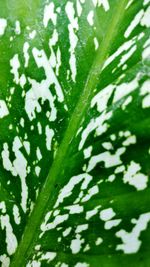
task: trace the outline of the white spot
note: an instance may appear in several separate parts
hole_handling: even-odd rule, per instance
[[[87,159],[87,158],[91,157],[92,150],[92,146],[87,147],[89,148],[84,149],[84,158]]]
[[[132,96],[128,96],[125,100],[123,104],[122,105],[122,109],[125,110],[128,105],[132,102]]]
[[[82,181],[83,181],[81,187],[81,189],[86,189],[88,185],[92,179],[92,176],[88,175],[90,174],[84,173],[82,174],[81,174],[77,176],[73,176],[70,180],[67,185],[66,185],[61,189],[59,194],[58,197],[57,202],[56,200],[55,208],[58,207],[59,204],[63,202],[64,199],[68,197],[72,194],[72,191],[76,185],[80,183]]]
[[[131,135],[133,136],[129,136],[123,143],[122,142],[123,146],[128,146],[132,144],[135,144],[136,142],[136,136],[135,135]]]
[[[116,152],[116,154],[111,155],[109,151],[108,151],[95,156],[92,156],[90,160],[87,168],[87,172],[89,172],[94,169],[96,165],[100,162],[104,162],[105,168],[109,168],[115,166],[116,166],[122,163],[121,158],[120,160],[120,156],[124,153],[126,149],[122,147],[123,148],[119,148]]]
[[[121,221],[121,219],[117,219],[115,220],[110,220],[106,222],[105,223],[104,227],[106,230],[110,230],[110,229],[119,225]]]
[[[99,43],[97,38],[95,37],[94,36],[94,41],[95,49],[96,51],[99,47]]]
[[[45,28],[48,26],[48,22],[51,20],[54,25],[56,25],[57,19],[57,13],[54,12],[54,10],[55,6],[53,2],[49,3],[51,4],[45,6],[44,13],[43,23]]]
[[[118,67],[119,67],[125,64],[126,61],[132,56],[135,51],[136,51],[137,47],[135,44],[132,48],[131,46],[131,49],[121,57],[120,62],[118,65]]]
[[[100,245],[103,241],[104,240],[100,237],[99,236],[95,242],[96,246]]]
[[[87,211],[86,214],[86,220],[88,220],[92,217],[98,213],[99,209],[101,206],[98,206],[96,207],[92,210]]]
[[[99,194],[99,189],[97,185],[95,185],[89,189],[86,195],[82,198],[81,202],[85,202],[89,200],[90,198],[91,200],[91,197],[97,194],[98,192]]]
[[[8,115],[9,113],[7,106],[4,100],[0,100],[0,118],[2,118]]]
[[[77,35],[75,33],[78,29],[78,18],[75,18],[75,11],[72,2],[68,1],[65,8],[66,13],[70,22],[70,24],[68,26],[69,34],[70,46],[69,50],[70,54],[69,65],[70,63],[71,75],[72,79],[75,83],[76,80],[76,77],[77,73],[76,64],[75,49],[77,45],[78,39]]]
[[[107,107],[107,105],[108,101],[112,94],[114,90],[115,86],[114,85],[110,85],[108,86],[103,89],[95,96],[94,97],[91,102],[91,106],[92,108],[96,105],[97,105],[97,109],[100,113],[106,109]]]
[[[117,232],[116,235],[118,237],[122,239],[123,244],[121,244],[117,245],[116,250],[121,250],[126,254],[128,254],[137,253],[140,247],[142,242],[139,239],[140,235],[142,231],[146,230],[148,223],[150,220],[150,213],[144,213],[146,214],[141,214],[138,220],[136,220],[136,224],[134,228],[133,228],[131,233],[127,232],[123,229]]]
[[[112,219],[116,214],[113,210],[112,208],[108,208],[103,210],[100,212],[100,219],[104,221],[108,221]]]
[[[69,213],[72,214],[76,214],[84,212],[83,211],[83,206],[81,206],[77,204],[75,205],[73,205],[64,207],[64,209],[70,210],[69,211]]]
[[[42,155],[39,147],[37,147],[36,152],[37,157],[39,161],[42,159]]]
[[[56,256],[57,254],[54,252],[45,252],[47,253],[43,254],[42,255],[40,258],[41,262],[43,260],[47,260],[47,264],[48,263],[53,260]]]
[[[71,231],[71,229],[73,228],[69,227],[64,231],[63,232],[63,236],[65,237],[69,235]]]
[[[88,15],[87,18],[87,20],[90,26],[93,26],[94,24],[94,12],[95,11],[91,10]]]
[[[28,155],[30,154],[30,143],[28,141],[24,141],[23,144]]]
[[[18,209],[17,205],[14,205],[13,208],[13,214],[15,223],[18,225],[20,224],[21,220],[19,212],[19,207]]]
[[[124,36],[126,37],[124,38],[128,38],[137,25],[140,23],[142,16],[143,18],[144,10],[140,10],[136,15],[125,32]]]
[[[6,229],[6,239],[7,249],[7,253],[10,255],[14,254],[17,248],[18,243],[16,238],[13,232],[13,229],[10,223],[10,220],[8,215],[3,216],[2,214],[0,217],[1,226],[2,230]]]
[[[147,28],[150,27],[150,5],[145,12],[142,19],[141,20],[141,24],[142,26],[146,26]]]
[[[16,35],[20,35],[21,31],[20,22],[17,20],[15,23],[15,31]]]
[[[108,0],[93,0],[93,3],[96,8],[96,5],[101,6],[101,4],[106,12],[110,9],[109,2]]]
[[[85,263],[81,262],[83,263],[79,262],[73,267],[89,267],[89,264]]]
[[[112,150],[113,148],[112,144],[109,142],[106,142],[102,143],[102,146],[107,150]]]
[[[19,59],[18,54],[13,55],[15,56],[10,60],[10,66],[12,67],[11,72],[14,76],[14,82],[17,84],[19,84],[19,72],[18,71],[20,67],[20,63]]]
[[[138,190],[144,190],[147,186],[148,181],[148,177],[140,172],[139,172],[141,169],[140,165],[136,163],[133,161],[132,160],[130,164],[127,169],[127,170],[124,175],[123,179],[124,183],[127,183],[133,186]]]
[[[64,215],[59,215],[55,217],[53,222],[47,223],[47,222],[49,218],[50,217],[46,215],[45,218],[45,220],[43,224],[42,222],[41,228],[42,232],[45,232],[49,230],[54,229],[60,224],[67,220],[68,220],[69,214],[62,214]],[[49,213],[48,214],[49,216]]]
[[[54,135],[54,133],[53,129],[50,129],[48,125],[47,125],[45,129],[46,139],[46,144],[47,150],[51,151],[49,150],[51,150],[51,146]]]
[[[42,169],[38,166],[35,167],[35,172],[38,177],[39,175],[41,170]]]
[[[80,232],[84,231],[88,229],[88,224],[81,224],[83,225],[78,225],[75,231],[75,233],[82,233]]]
[[[25,68],[29,67],[28,66],[29,60],[29,52],[28,54],[29,47],[30,47],[28,42],[25,42],[23,47],[23,51],[25,62]]]
[[[70,248],[71,248],[73,254],[75,254],[79,253],[81,249],[81,245],[84,243],[84,239],[81,239],[81,237],[78,233],[75,240],[74,238],[71,242]]]
[[[31,39],[34,39],[37,33],[36,30],[33,30],[29,35],[30,40]]]
[[[1,267],[9,267],[10,265],[10,258],[5,254],[4,254],[0,256],[0,262],[2,263]]]
[[[7,25],[7,20],[3,18],[0,18],[0,36],[4,35]]]

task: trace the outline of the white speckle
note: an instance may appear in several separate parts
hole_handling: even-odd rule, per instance
[[[122,105],[122,109],[125,110],[128,105],[132,102],[132,96],[128,96],[125,100],[123,104]]]
[[[37,147],[36,152],[37,157],[39,161],[42,159],[42,155],[39,147]]]
[[[83,225],[78,225],[75,231],[75,233],[82,233],[80,232],[84,231],[88,229],[88,224],[81,224]]]
[[[50,217],[46,215],[45,218],[45,220],[43,224],[42,222],[41,229],[43,233],[49,230],[54,229],[60,224],[67,220],[68,220],[69,215],[67,214],[62,214],[64,215],[59,215],[55,217],[53,222],[47,223],[47,222],[49,218]],[[49,216],[49,213],[48,214]]]
[[[0,203],[0,209],[2,213],[6,213],[6,206],[4,201],[3,201],[1,202]]]
[[[46,252],[44,255],[43,253],[40,259],[42,261],[43,260],[47,260],[47,264],[48,263],[53,260],[56,256],[57,254],[54,252]]]
[[[35,167],[35,172],[38,177],[39,175],[41,170],[42,169],[38,166]]]
[[[106,142],[102,143],[102,146],[107,150],[112,150],[113,148],[112,144],[109,142]]]
[[[0,18],[0,36],[4,35],[7,25],[7,20],[3,18]]]
[[[91,10],[88,15],[87,18],[87,20],[90,26],[93,26],[94,22],[94,12],[95,11]]]
[[[69,50],[70,54],[69,65],[70,63],[71,75],[72,79],[75,83],[76,79],[77,72],[76,68],[76,64],[75,49],[77,45],[78,39],[77,34],[76,36],[75,31],[79,30],[78,29],[78,18],[75,18],[75,12],[74,7],[72,2],[68,1],[65,8],[66,13],[70,22],[70,24],[68,26],[69,34],[70,46]]]
[[[132,232],[129,233],[127,232],[123,229],[117,232],[116,235],[118,237],[122,239],[123,244],[121,244],[117,245],[116,250],[121,250],[126,254],[128,254],[137,253],[140,247],[142,242],[139,240],[140,234],[142,231],[146,230],[148,223],[150,220],[150,213],[144,213],[146,214],[141,214],[138,220],[136,220],[136,224],[132,231]]]
[[[87,126],[83,131],[82,133],[81,140],[79,145],[79,149],[80,151],[83,147],[87,138],[91,132],[94,132],[92,131],[96,130],[96,135],[99,136],[103,133],[107,131],[108,125],[108,124],[104,122],[108,120],[109,120],[112,115],[112,112],[107,112],[109,113],[103,112],[100,116],[95,119],[91,119],[90,123]]]
[[[29,67],[28,66],[29,60],[29,52],[28,54],[29,47],[30,47],[28,42],[25,42],[23,47],[23,51],[25,62],[25,68]]]
[[[126,61],[132,56],[135,51],[136,51],[137,47],[135,44],[132,48],[131,46],[131,49],[121,57],[120,62],[118,65],[118,67],[119,67],[125,64]]]
[[[81,16],[82,12],[82,7],[80,1],[81,0],[77,0],[76,3],[77,10],[78,16],[79,18]]]
[[[112,208],[108,208],[103,210],[100,212],[100,219],[104,221],[107,221],[112,219],[116,214],[113,210]]]
[[[65,237],[69,235],[71,231],[71,229],[73,228],[69,227],[64,231],[63,232],[63,236]]]
[[[125,170],[125,166],[123,165],[121,166],[120,166],[115,169],[115,174],[123,172]]]
[[[117,220],[112,220],[106,221],[104,227],[106,230],[110,230],[110,229],[119,225],[121,221],[121,219],[115,219]]]
[[[143,6],[144,4],[144,6],[147,5],[150,1],[150,0],[144,0]]]
[[[134,135],[130,136],[122,143],[123,145],[124,146],[128,146],[132,144],[136,144],[136,137],[137,136]]]
[[[73,254],[75,254],[79,253],[81,249],[81,245],[84,243],[84,239],[79,239],[82,237],[78,234],[76,237],[76,239],[73,239],[71,242],[70,248],[71,248]]]
[[[141,93],[139,94],[143,95],[141,96],[146,95],[143,100],[142,102],[142,106],[143,108],[147,108],[150,107],[150,80],[148,80],[144,82],[141,88]]]
[[[0,118],[2,118],[8,115],[9,113],[7,106],[4,100],[0,100]]]
[[[110,8],[109,3],[109,1],[107,0],[93,0],[94,7],[95,6],[97,5],[100,6],[102,5],[106,13]]]
[[[58,207],[59,204],[62,203],[65,198],[69,197],[72,193],[72,191],[77,184],[78,184],[83,180],[81,187],[81,189],[86,189],[88,185],[92,179],[92,176],[88,175],[90,174],[84,173],[82,174],[81,174],[77,176],[73,176],[70,180],[67,185],[66,185],[61,189],[59,194],[58,197],[57,202],[56,200],[55,208]]]
[[[28,155],[30,154],[30,143],[28,141],[24,141],[23,144]]]
[[[128,38],[137,25],[140,23],[142,16],[143,18],[144,10],[140,10],[136,15],[127,29],[124,35],[126,39],[127,38]]]
[[[79,262],[73,267],[89,267],[89,264],[85,263],[81,262],[83,263]]]
[[[87,211],[86,214],[86,220],[88,220],[92,217],[98,213],[99,209],[101,206],[98,206],[96,207],[92,210]]]
[[[84,149],[84,158],[87,159],[87,158],[91,157],[92,150],[92,146],[87,147],[89,148]]]
[[[72,214],[76,214],[84,212],[83,211],[83,206],[81,206],[77,204],[75,205],[65,206],[67,207],[63,208],[69,210],[69,213]]]
[[[100,245],[103,241],[104,240],[100,237],[99,236],[95,242],[96,246]]]
[[[37,33],[36,30],[33,30],[30,34],[29,32],[29,37],[30,39],[34,39]]]
[[[50,129],[48,125],[47,125],[45,129],[46,139],[46,144],[47,150],[51,151],[49,150],[51,150],[51,146],[54,135],[54,133],[53,129]]]
[[[122,163],[120,157],[125,151],[126,150],[123,146],[122,148],[120,148],[115,152],[117,153],[112,155],[109,151],[108,151],[95,156],[92,156],[90,160],[87,168],[87,172],[89,172],[94,169],[97,164],[101,162],[104,162],[105,168],[109,168],[115,166],[116,166]]]
[[[89,189],[86,195],[82,198],[81,202],[85,202],[89,200],[90,198],[91,200],[91,197],[99,193],[99,189],[97,185],[95,185]]]
[[[96,51],[99,47],[99,43],[97,38],[95,37],[94,36],[94,41],[95,49]]]
[[[18,71],[20,67],[20,64],[18,54],[13,55],[15,56],[10,60],[10,66],[12,67],[11,72],[14,76],[14,82],[17,84],[19,84],[19,72]]]
[[[140,165],[138,164],[133,161],[131,161],[130,165],[129,165],[127,170],[124,175],[123,179],[124,183],[127,183],[133,186],[138,190],[144,190],[147,186],[148,181],[148,177],[145,175],[139,172],[141,169]]]
[[[113,182],[115,180],[116,176],[113,174],[109,176],[107,181],[109,182]]]
[[[30,90],[26,93],[25,104],[25,109],[28,115],[30,120],[32,120],[36,117],[35,115],[35,111],[40,112],[41,112],[41,107],[38,101],[38,99],[42,98],[42,103],[48,99],[51,110],[49,120],[52,121],[56,120],[57,111],[55,106],[54,103],[56,96],[53,96],[50,90],[50,86],[53,84],[55,85],[56,93],[59,102],[63,102],[64,98],[64,96],[62,90],[54,72],[51,66],[50,65],[44,50],[39,51],[35,48],[33,48],[32,52],[38,67],[40,68],[43,67],[45,71],[46,79],[41,81],[40,83],[35,80],[28,78],[29,81],[32,86]]]
[[[41,136],[42,132],[42,127],[40,122],[38,122],[37,124],[38,130],[38,132]]]
[[[16,35],[20,35],[21,31],[20,22],[17,20],[15,23],[15,31]]]
[[[4,254],[0,256],[0,262],[2,263],[1,267],[9,267],[10,265],[10,258],[5,254]]]
[[[45,28],[48,26],[48,22],[51,20],[54,25],[56,25],[57,19],[57,15],[54,11],[55,6],[53,2],[49,3],[51,4],[45,6],[44,13],[43,23]]]
[[[8,215],[3,216],[2,214],[0,217],[1,226],[2,230],[6,229],[6,236],[7,252],[10,256],[11,255],[15,253],[18,243],[16,237],[13,232],[13,229],[10,223],[10,220]]]
[[[146,26],[147,28],[150,27],[150,5],[145,12],[142,19],[141,20],[141,24],[142,26]]]
[[[13,208],[13,214],[15,223],[18,225],[20,224],[21,220],[19,212],[19,207],[18,209],[17,205],[14,205]]]

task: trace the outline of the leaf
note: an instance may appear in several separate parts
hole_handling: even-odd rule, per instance
[[[0,180],[0,232],[1,236],[0,259],[1,267],[41,267],[45,266],[70,267],[120,266],[120,261],[123,266],[149,266],[150,262],[149,257],[150,209],[149,185],[150,139],[150,34],[150,11],[149,0],[121,0],[31,1],[12,1],[6,0],[0,2],[0,113],[0,153],[1,157]]]

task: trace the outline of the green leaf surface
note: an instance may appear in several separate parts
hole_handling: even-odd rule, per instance
[[[0,262],[2,267],[48,267],[111,267],[126,266],[150,267],[149,249],[150,237],[150,190],[149,186],[150,164],[150,0],[144,0],[44,0],[24,1],[14,0],[0,0],[0,163]]]

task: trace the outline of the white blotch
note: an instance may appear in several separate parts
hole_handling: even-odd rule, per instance
[[[107,180],[109,182],[113,182],[115,180],[116,176],[113,174],[109,176]]]
[[[75,12],[74,7],[72,2],[68,1],[65,8],[66,13],[70,22],[70,24],[68,26],[69,34],[70,46],[69,50],[70,54],[69,65],[70,63],[71,75],[72,79],[75,83],[76,80],[76,77],[77,73],[76,64],[75,49],[77,45],[78,39],[77,34],[76,36],[75,32],[78,31],[78,18],[75,18]]]
[[[35,48],[33,48],[32,52],[38,67],[40,68],[43,67],[45,72],[46,77],[47,78],[39,83],[35,80],[28,78],[29,81],[32,87],[31,88],[26,94],[25,101],[25,109],[27,113],[30,120],[33,120],[36,116],[34,111],[41,112],[42,109],[38,101],[38,99],[42,98],[42,103],[47,100],[49,101],[49,106],[50,104],[51,111],[49,119],[51,121],[55,121],[56,119],[57,111],[55,106],[54,103],[56,96],[53,96],[49,88],[53,84],[55,85],[56,93],[59,102],[63,102],[64,98],[64,96],[60,85],[52,68],[50,65],[44,50],[39,51]]]
[[[119,173],[124,172],[125,168],[125,166],[123,165],[118,167],[115,169],[115,174]]]
[[[31,40],[34,39],[37,33],[36,30],[33,30],[33,31],[29,33],[29,37]]]
[[[81,0],[77,0],[76,3],[76,5],[78,17],[80,17],[82,13],[82,7],[80,1]]]
[[[118,67],[119,67],[125,64],[128,59],[133,55],[137,48],[137,47],[135,44],[132,48],[131,46],[131,49],[125,54],[121,57],[120,62],[118,65]]]
[[[35,172],[38,177],[39,175],[41,170],[42,169],[38,166],[35,167]]]
[[[16,205],[14,205],[13,208],[13,212],[14,220],[17,225],[19,225],[21,221],[21,219],[18,206]]]
[[[94,41],[95,49],[96,51],[99,47],[99,43],[97,38],[95,37],[94,36]]]
[[[19,84],[19,72],[18,71],[20,67],[20,63],[19,59],[18,54],[13,55],[15,56],[10,60],[11,71],[10,71],[14,76],[14,82],[17,84]]]
[[[10,258],[5,254],[4,254],[0,256],[0,262],[2,263],[1,267],[9,267],[10,265]]]
[[[81,262],[79,262],[73,267],[89,267],[89,264],[88,264],[84,262],[85,263]]]
[[[29,60],[29,51],[28,53],[29,47],[30,47],[28,42],[25,42],[23,47],[23,51],[25,62],[25,68],[29,67],[28,66]]]
[[[125,184],[126,183],[127,183],[133,186],[138,190],[144,190],[147,186],[148,180],[148,176],[145,175],[138,171],[142,170],[141,169],[141,166],[133,161],[132,160],[130,164],[127,169],[127,170],[124,174],[123,180]]]
[[[80,232],[84,231],[88,229],[88,224],[81,224],[83,225],[78,225],[75,231],[75,233],[82,233]]]
[[[117,219],[113,220],[110,220],[105,222],[104,228],[107,230],[109,230],[113,228],[114,227],[118,226],[120,224],[121,220],[122,219]]]
[[[144,0],[143,6],[144,4],[144,6],[147,5],[150,1],[150,0]]]
[[[109,1],[107,0],[93,0],[93,3],[96,8],[97,5],[100,6],[102,5],[106,13],[110,8],[109,3]]]
[[[133,98],[131,97],[133,96],[128,96],[125,100],[123,104],[122,105],[122,110],[125,110],[127,106],[131,103]]]
[[[141,24],[142,26],[146,26],[148,29],[150,26],[150,5],[145,12],[142,19],[141,20]]]
[[[52,222],[48,223],[47,223],[51,214],[49,213],[45,216],[45,220],[41,225],[41,229],[43,233],[42,234],[47,231],[48,231],[52,229],[54,229],[60,224],[67,220],[68,220],[69,216],[69,214],[57,215]]]
[[[57,19],[57,13],[55,13],[54,8],[55,10],[55,6],[53,2],[51,2],[51,3],[45,6],[44,13],[43,22],[45,29],[48,25],[49,21],[52,21],[53,24],[56,25]]]
[[[97,246],[101,244],[103,241],[104,240],[100,237],[99,236],[95,242],[96,247]]]
[[[69,213],[72,214],[77,214],[82,213],[84,209],[82,208],[84,207],[77,204],[76,205],[72,205],[64,207],[64,209],[70,210],[69,211]]]
[[[54,133],[53,129],[50,129],[48,125],[47,125],[45,129],[46,139],[46,144],[47,150],[51,151],[49,150],[51,150],[51,146],[54,135]]]
[[[39,162],[42,158],[42,155],[39,147],[37,147],[36,152],[37,158]]]
[[[16,237],[13,232],[13,229],[10,223],[10,219],[8,215],[3,216],[2,214],[0,217],[1,226],[2,230],[6,229],[6,239],[7,249],[7,253],[10,255],[14,254],[17,248],[18,243]]]
[[[81,140],[79,145],[79,149],[80,151],[83,147],[87,138],[91,132],[92,133],[95,129],[96,131],[96,135],[99,136],[105,132],[106,132],[108,128],[108,124],[105,122],[110,119],[112,115],[112,112],[107,112],[109,113],[103,112],[100,116],[95,119],[91,119],[90,123],[87,126],[83,131],[82,133]]]
[[[150,80],[148,80],[144,82],[141,88],[141,90],[140,95],[145,96],[142,101],[142,107],[145,108],[149,108],[150,106]]]
[[[113,148],[112,144],[109,142],[106,142],[102,143],[102,146],[107,150],[112,150]]]
[[[56,258],[57,253],[55,252],[45,252],[47,253],[43,254],[42,255],[40,258],[41,261],[46,260],[47,260],[47,264],[48,263],[53,260],[54,260],[55,256]]]
[[[124,147],[125,146],[128,146],[134,144],[136,144],[136,137],[137,136],[134,135],[130,136],[122,143]]]
[[[138,220],[135,220],[135,224],[136,224],[130,233],[126,231],[123,229],[117,232],[116,235],[118,237],[122,239],[123,244],[121,244],[117,245],[116,250],[121,250],[126,254],[128,254],[137,253],[140,247],[142,242],[139,239],[140,235],[142,231],[146,230],[148,223],[150,220],[150,213],[144,213],[146,214],[141,214]]]
[[[69,197],[72,193],[73,190],[76,185],[82,182],[81,188],[82,190],[86,189],[88,185],[92,179],[92,176],[88,175],[90,174],[84,173],[82,174],[81,174],[77,176],[73,176],[70,180],[67,185],[66,185],[60,190],[57,201],[56,200],[55,208],[58,207],[59,204],[63,202],[65,198]]]
[[[0,18],[0,36],[4,35],[7,25],[7,20],[3,18]]]
[[[87,20],[90,26],[93,26],[94,24],[94,12],[95,11],[91,10],[88,15],[87,18]]]
[[[88,220],[92,217],[98,213],[99,209],[101,206],[98,206],[96,207],[92,210],[87,211],[86,214],[86,220]]]
[[[110,85],[108,86],[103,89],[95,96],[94,97],[91,102],[91,108],[92,108],[96,105],[97,105],[97,109],[100,113],[106,109],[107,107],[108,101],[112,94],[114,90],[115,86],[114,85]]]
[[[109,168],[115,166],[116,166],[122,163],[121,158],[120,160],[120,156],[126,151],[126,148],[122,147],[118,149],[115,154],[110,154],[110,152],[109,151],[99,154],[95,156],[92,156],[90,160],[87,168],[87,172],[89,172],[94,169],[97,164],[101,162],[104,162],[105,168]]]
[[[91,157],[92,150],[92,146],[87,147],[89,148],[84,149],[83,153],[84,151],[84,158],[86,159],[90,157]]]
[[[19,23],[18,19],[15,23],[15,31],[16,35],[20,35],[21,33],[20,21]]]
[[[2,213],[6,213],[6,206],[4,201],[3,201],[1,202],[0,203],[0,209]]]
[[[142,10],[139,11],[134,18],[125,32],[124,36],[126,37],[124,38],[128,38],[132,32],[140,22],[143,16],[144,12],[143,8]]]
[[[99,193],[99,189],[97,185],[95,185],[89,189],[88,190],[87,194],[81,199],[81,202],[85,202],[89,200],[90,198],[91,200],[91,197]]]
[[[30,143],[27,141],[23,141],[23,144],[28,155],[30,154]]]
[[[71,242],[70,249],[71,247],[72,253],[72,254],[76,254],[80,252],[83,242],[84,244],[84,239],[81,239],[81,235],[77,234],[76,237],[76,239],[73,239]]]
[[[9,114],[9,110],[8,109],[5,101],[4,100],[0,100],[0,118],[2,118],[8,115]]]
[[[100,219],[104,221],[108,221],[112,219],[116,214],[113,210],[112,208],[108,208],[106,209],[105,209],[101,211],[100,212]]]
[[[70,233],[72,228],[70,227],[69,227],[64,231],[62,232],[64,233],[62,233],[64,237],[68,236]]]

